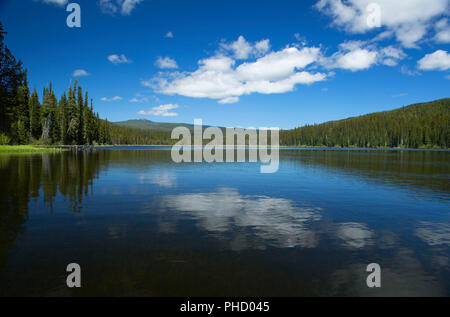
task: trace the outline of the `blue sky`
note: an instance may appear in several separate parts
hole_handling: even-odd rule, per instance
[[[29,70],[29,82],[40,92],[51,80],[58,97],[76,77],[94,100],[94,107],[101,117],[114,121],[141,118],[157,121],[193,123],[194,118],[200,118],[208,125],[252,127],[272,126],[290,128],[395,108],[414,103],[449,97],[450,85],[450,53],[449,0],[406,0],[402,1],[374,0],[321,0],[309,1],[229,0],[225,1],[201,0],[192,1],[154,0],[78,0],[81,10],[81,28],[69,28],[66,24],[66,0],[3,0],[0,5],[0,20],[8,33],[6,41],[15,56],[21,59]],[[368,8],[369,3],[377,6]]]

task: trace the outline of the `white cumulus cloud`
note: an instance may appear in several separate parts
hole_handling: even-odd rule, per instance
[[[42,0],[42,2],[50,4],[54,4],[58,6],[63,6],[67,4],[68,2],[68,0]]]
[[[358,50],[351,51],[345,54],[338,56],[337,61],[337,66],[340,68],[347,69],[353,71],[363,70],[369,68],[376,62],[377,54],[376,52],[372,52],[366,49],[356,49]]]
[[[390,46],[379,48],[373,44],[368,44],[367,42],[359,41],[348,41],[339,45],[339,50],[330,57],[322,59],[322,63],[329,68],[339,68],[349,70],[353,72],[357,71],[366,70],[377,64],[382,64],[388,66],[396,66],[399,60],[405,59],[406,55],[402,49]]]
[[[133,103],[145,103],[149,101],[149,98],[145,97],[135,97],[129,100],[129,101]]]
[[[167,105],[162,105],[154,107],[148,110],[142,110],[138,112],[138,114],[143,115],[151,115],[156,116],[171,117],[176,116],[179,114],[175,112],[171,112],[170,110],[174,110],[180,107],[176,104],[165,104]]]
[[[303,69],[320,58],[320,49],[312,47],[300,48],[289,46],[279,51],[269,53],[262,57],[258,58],[253,62],[246,62],[237,66],[233,58],[222,55],[218,55],[200,60],[198,69],[193,72],[183,72],[161,73],[150,80],[141,82],[145,86],[150,87],[160,93],[171,95],[175,94],[189,97],[217,99],[223,104],[237,102],[240,96],[254,93],[269,94],[288,92],[294,90],[297,84],[309,84],[325,80],[328,75],[318,72],[313,74]]]
[[[405,59],[406,55],[400,46],[392,45],[383,47],[376,41],[348,41],[340,44],[338,49],[333,55],[325,56],[320,47],[306,46],[306,41],[302,45],[292,44],[276,51],[270,50],[269,40],[263,40],[252,44],[246,41],[244,37],[240,36],[237,41],[229,43],[222,42],[219,49],[213,56],[199,60],[197,69],[193,71],[170,71],[160,72],[152,78],[140,81],[142,85],[151,88],[156,92],[167,95],[178,95],[194,98],[204,98],[215,99],[221,104],[229,104],[238,102],[241,96],[257,93],[262,94],[280,94],[293,91],[299,85],[307,85],[323,81],[336,74],[329,69],[342,69],[354,72],[368,69],[376,65],[397,66],[400,60]],[[156,64],[159,68],[178,68],[176,62],[168,57],[159,57]]]
[[[387,46],[389,47],[382,48],[379,53],[379,58],[381,59],[381,63],[387,66],[395,66],[397,65],[399,60],[404,59],[406,56],[402,49],[397,48],[393,46]]]
[[[144,0],[98,0],[98,4],[103,13],[114,15],[118,12],[122,15],[130,15],[132,11],[133,11],[137,4],[141,3]]]
[[[218,101],[219,104],[228,104],[237,103],[239,101],[239,97],[228,97],[224,98]]]
[[[351,33],[364,33],[374,29],[374,26],[367,21],[375,13],[367,6],[374,5],[380,9],[380,31],[384,31],[383,36],[394,35],[399,42],[401,42],[404,47],[413,48],[417,47],[417,43],[429,32],[430,26],[434,19],[443,15],[448,15],[448,0],[344,0],[321,0],[316,3],[315,7],[321,12],[330,16],[333,20],[333,24]]]
[[[121,54],[122,55],[113,54],[111,56],[110,54],[107,58],[111,63],[116,64],[131,63],[131,62],[125,55]]]
[[[178,68],[178,66],[175,60],[169,57],[158,57],[155,63],[155,64],[158,68],[165,69],[174,69]]]
[[[60,7],[64,6],[70,1],[66,0],[33,0],[36,1],[40,1],[45,3],[52,4],[56,5]]]
[[[436,23],[435,27],[436,31],[436,36],[435,34],[434,40],[439,43],[450,43],[450,26],[448,22],[448,19],[443,19]]]
[[[134,10],[135,6],[141,2],[143,1],[141,0],[126,0],[118,2],[121,3],[121,14],[124,15],[129,15]]]
[[[270,44],[269,40],[265,39],[258,42],[252,43],[248,42],[242,35],[235,41],[230,43],[221,43],[221,49],[232,52],[235,59],[247,59],[254,56],[259,57],[268,52],[270,48]]]
[[[418,68],[422,70],[428,71],[435,70],[445,71],[450,69],[450,54],[446,53],[448,52],[443,50],[438,50],[434,52],[435,53],[425,55],[422,59],[418,61]]]
[[[123,99],[123,98],[119,96],[115,96],[111,98],[103,97],[101,99],[102,101],[107,102],[119,101]]]
[[[72,75],[74,77],[81,77],[90,75],[86,70],[82,69],[78,69],[74,71]]]

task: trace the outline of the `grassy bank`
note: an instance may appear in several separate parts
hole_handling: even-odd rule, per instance
[[[11,145],[0,145],[0,154],[30,154],[51,153],[56,153],[60,152],[65,151],[65,149],[50,147],[41,146],[25,145],[9,146]]]

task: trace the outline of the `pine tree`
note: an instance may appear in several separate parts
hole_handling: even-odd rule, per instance
[[[62,144],[70,144],[69,137],[68,129],[69,125],[70,117],[69,118],[68,105],[67,100],[66,93],[64,93],[60,100],[59,105],[60,123],[61,127],[60,130],[61,140]]]
[[[55,144],[60,142],[61,140],[60,125],[59,119],[60,117],[57,99],[53,91],[52,91],[50,95],[50,99],[51,113],[50,113],[52,125],[51,128],[51,135],[52,143]]]
[[[0,22],[0,133],[8,134],[12,133],[16,135],[16,131],[10,131],[17,121],[16,113],[18,99],[17,98],[19,88],[23,82],[24,72],[22,69],[22,63],[16,60],[4,42],[4,34],[7,34],[3,30],[2,24]]]
[[[78,124],[76,119],[76,115],[77,111],[76,110],[77,104],[76,100],[75,93],[77,89],[77,85],[78,81],[76,79],[73,87],[69,87],[68,103],[67,108],[67,115],[69,124],[67,132],[68,143],[66,144],[73,144],[77,139],[77,128]]]
[[[37,140],[38,139],[40,138],[42,132],[41,119],[41,107],[36,89],[35,88],[29,101],[30,121],[30,129],[31,137]]]
[[[0,22],[0,134],[3,134],[2,138],[7,143],[25,144],[37,140],[44,143],[51,144],[61,143],[66,144],[81,144],[99,142],[106,143],[111,141],[110,123],[102,120],[94,114],[93,103],[91,98],[91,106],[88,105],[89,99],[87,91],[83,99],[82,89],[78,84],[78,79],[69,89],[68,94],[64,93],[58,102],[51,83],[43,89],[42,105],[39,101],[39,97],[35,88],[31,96],[28,86],[27,71],[22,70],[22,63],[16,60],[4,43],[4,32]]]
[[[27,75],[27,71],[25,70],[22,84],[21,85],[18,90],[17,99],[17,111],[16,115],[17,121],[17,143],[22,144],[27,144],[29,140],[30,134],[30,121],[29,104],[30,92],[28,86]]]
[[[78,89],[77,106],[77,115],[76,113],[78,126],[77,127],[77,144],[84,144],[83,135],[83,102],[82,89],[79,85]]]
[[[88,104],[88,100],[89,100],[88,96],[88,92],[86,90],[85,94],[83,110],[83,139],[86,144],[92,144],[92,141],[90,133],[90,110]]]
[[[52,83],[50,83],[48,88],[44,88],[43,96],[42,113],[42,132],[41,141],[46,144],[50,144],[54,143],[58,141],[58,131],[56,118],[56,111],[57,103],[55,95],[52,87]]]
[[[95,122],[94,120],[95,126],[95,132],[94,139],[97,141],[95,142],[101,143],[100,123],[99,113],[96,113]]]

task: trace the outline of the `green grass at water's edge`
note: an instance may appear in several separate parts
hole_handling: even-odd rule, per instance
[[[0,154],[30,154],[51,153],[57,153],[67,150],[65,149],[54,147],[36,146],[30,145],[0,145]]]

